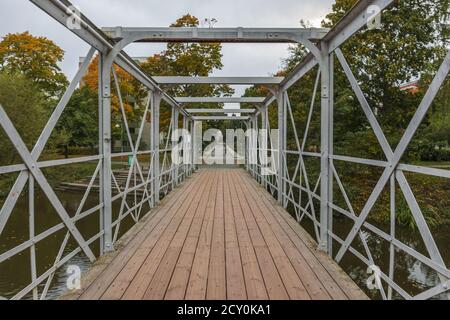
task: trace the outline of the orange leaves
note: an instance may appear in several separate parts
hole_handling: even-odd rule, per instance
[[[190,15],[189,13],[185,15],[176,20],[177,21],[169,26],[171,27],[195,27],[199,25],[199,21],[197,17]]]
[[[126,97],[131,97],[136,95],[137,91],[133,81],[133,77],[116,65],[114,65],[115,71],[117,75],[119,81],[121,94],[124,100],[124,107],[126,114],[133,114],[133,108],[126,100],[125,102]],[[99,56],[97,55],[93,60],[90,65],[87,73],[83,79],[83,83],[87,86],[92,90],[96,92],[98,91],[98,69],[99,61],[98,63]],[[116,113],[120,113],[120,103],[119,98],[115,90],[115,85],[112,85],[113,91],[111,101],[112,111]],[[112,80],[113,78],[112,74],[111,76]]]

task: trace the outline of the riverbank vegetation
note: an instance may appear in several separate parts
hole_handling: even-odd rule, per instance
[[[450,46],[449,9],[449,0],[423,0],[419,1],[397,1],[381,14],[381,28],[371,30],[364,28],[348,40],[341,49],[392,149],[396,147],[424,96],[438,68],[441,64]],[[334,58],[334,154],[383,161],[387,160],[337,58]],[[447,77],[424,121],[401,160],[402,163],[450,170],[450,77]],[[437,227],[450,224],[450,184],[447,179],[417,174],[407,174],[407,179],[430,226]],[[361,211],[382,173],[378,167],[335,161],[336,169],[357,215]],[[304,135],[317,74],[317,66],[288,90],[296,130],[301,141]],[[320,86],[315,100],[311,123],[306,142],[305,151],[320,152]],[[386,224],[390,218],[389,194],[386,189],[369,215],[369,221],[380,224]],[[322,23],[322,27],[332,28],[355,4],[358,0],[337,0],[332,11]],[[397,203],[397,223],[415,229],[415,223],[409,208],[397,185],[396,199]],[[289,56],[284,62],[284,67],[275,75],[284,76],[289,74],[308,53],[303,46],[291,46]],[[305,161],[314,163],[307,168],[310,175],[310,184],[314,185],[318,176],[319,160],[309,160],[307,156]],[[287,150],[298,150],[294,132],[288,118]],[[266,88],[257,86],[247,90],[246,96],[265,96],[269,93]],[[269,109],[270,126],[277,128],[277,107],[275,103]],[[337,184],[335,184],[334,200],[343,208],[348,209]],[[290,176],[294,173],[299,158],[289,155],[287,160]],[[301,21],[302,27],[310,27],[309,22]]]

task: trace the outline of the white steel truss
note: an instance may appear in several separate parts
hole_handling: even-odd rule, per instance
[[[450,273],[414,194],[404,173],[409,172],[450,179],[449,170],[401,164],[401,159],[448,75],[450,68],[450,55],[449,51],[397,147],[392,149],[364,94],[339,47],[366,24],[367,8],[375,5],[383,11],[393,0],[362,0],[332,29],[258,29],[236,28],[211,29],[193,28],[109,28],[99,29],[83,15],[77,17],[82,28],[70,30],[92,47],[66,91],[54,110],[33,149],[29,151],[4,109],[0,105],[0,124],[24,163],[0,167],[0,175],[14,173],[18,175],[0,211],[0,235],[8,222],[18,200],[28,181],[29,203],[29,239],[0,255],[0,264],[29,249],[31,283],[17,292],[12,299],[20,299],[30,295],[35,299],[45,299],[51,287],[55,272],[79,253],[84,253],[92,262],[97,258],[91,248],[96,241],[100,244],[100,254],[114,250],[114,245],[119,238],[122,222],[129,215],[136,224],[142,217],[144,207],[152,208],[175,187],[195,171],[196,149],[201,147],[184,138],[183,163],[177,165],[171,161],[176,143],[171,137],[177,130],[182,116],[183,128],[193,133],[198,129],[199,121],[236,120],[243,122],[248,129],[262,129],[270,133],[271,126],[280,129],[277,138],[269,134],[261,135],[257,142],[254,136],[247,137],[245,168],[286,208],[292,206],[299,224],[309,218],[319,249],[327,253],[339,263],[346,254],[351,254],[368,266],[374,265],[373,250],[364,233],[369,232],[389,243],[389,271],[380,274],[384,287],[379,289],[383,299],[393,299],[394,292],[405,299],[428,299],[449,292]],[[121,50],[132,42],[283,42],[303,44],[311,53],[286,77],[151,77],[143,72],[135,62]],[[62,160],[38,161],[59,119],[96,53],[99,57],[99,155]],[[338,60],[372,129],[385,156],[385,161],[336,155],[333,146],[334,106],[333,95],[334,56]],[[96,167],[74,215],[70,216],[42,172],[45,168],[88,162],[96,162]],[[383,172],[361,212],[356,212],[335,165],[336,161],[382,168]],[[163,85],[177,85],[182,84],[213,84],[266,85],[272,93],[267,97],[171,97],[164,92]],[[438,274],[439,284],[416,295],[406,291],[395,279],[396,251],[400,251],[419,261]],[[146,87],[147,99],[136,140],[131,133],[115,65],[119,66]],[[426,255],[396,239],[396,184],[398,184],[411,212],[427,251]],[[297,130],[298,126],[287,90],[317,66],[317,73],[303,137],[299,137]],[[131,151],[113,154],[111,148],[111,89],[113,85],[117,94],[126,135]],[[35,234],[35,182],[39,185],[60,218],[60,223],[39,234]],[[36,260],[36,244],[61,230],[66,232],[52,266],[38,275]],[[390,196],[390,229],[387,233],[366,220],[386,186]],[[68,10],[72,3],[66,0],[29,0],[63,25],[72,13]],[[184,105],[192,103],[246,103],[260,105],[258,109],[184,109]],[[320,152],[306,152],[306,146],[314,112],[320,112]],[[75,223],[98,212],[100,220],[100,229],[96,235],[86,238],[77,227]],[[112,158],[131,157],[125,182],[122,186],[112,169]],[[171,107],[171,120],[164,141],[160,140],[160,108],[163,100]],[[333,229],[333,215],[341,215],[352,221],[353,226],[343,239]],[[151,123],[149,150],[139,150],[147,117]],[[99,201],[96,206],[86,209],[86,203],[97,179],[99,183]],[[315,178],[307,166],[307,159],[320,160],[320,173]],[[295,150],[287,150],[287,129],[289,125],[292,129],[295,140]],[[344,198],[345,208],[340,207],[333,198],[335,184]],[[195,113],[240,113],[246,116],[191,116]],[[271,124],[268,111],[275,101],[277,108],[277,122]],[[79,246],[66,255],[65,250],[71,236]],[[112,203],[120,203],[117,219],[113,220]],[[249,160],[256,156],[252,146],[260,152],[261,165]],[[357,238],[363,246],[363,254],[352,245]],[[145,155],[150,159],[146,171],[140,160]],[[320,109],[315,105],[316,97],[320,94]],[[291,171],[288,158],[296,158]],[[338,252],[333,254],[333,244],[338,244]]]

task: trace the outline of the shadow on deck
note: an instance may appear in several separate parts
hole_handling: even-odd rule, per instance
[[[316,250],[316,244],[303,228],[243,169],[202,169],[164,199],[157,208],[126,235],[117,246],[116,251],[101,258],[83,278],[83,290],[66,294],[61,298],[68,299],[227,299],[231,300],[258,299],[367,299],[367,297],[343,271],[340,267],[325,254]]]

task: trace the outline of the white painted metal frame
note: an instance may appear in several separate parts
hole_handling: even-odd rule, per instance
[[[225,120],[236,121],[244,121],[250,119],[250,117],[248,116],[193,116],[193,119],[196,121],[221,121]]]
[[[339,47],[347,39],[364,25],[363,19],[368,6],[377,4],[382,10],[393,1],[360,1],[356,6],[320,43],[322,55],[320,59],[310,54],[280,85],[280,90],[273,90],[262,108],[257,111],[257,115],[266,113],[275,100],[278,105],[278,126],[282,129],[277,146],[272,141],[268,149],[278,156],[277,170],[272,177],[259,177],[260,168],[248,167],[252,174],[266,186],[284,207],[291,205],[300,223],[306,216],[311,220],[319,247],[340,262],[345,254],[352,254],[368,266],[374,265],[373,256],[365,235],[368,232],[389,243],[389,272],[381,272],[382,287],[380,291],[382,299],[392,299],[395,295],[407,299],[428,299],[449,292],[449,270],[445,263],[404,172],[416,173],[445,178],[450,178],[450,172],[447,170],[402,164],[400,160],[429,109],[435,97],[449,73],[450,67],[450,51],[449,51],[396,149],[392,150],[356,79],[353,74]],[[333,149],[333,57],[335,54],[388,161],[382,161],[335,155]],[[356,214],[334,164],[335,161],[361,164],[384,168],[384,171],[362,211]],[[402,251],[436,272],[440,280],[439,284],[415,296],[403,289],[401,285],[395,281],[396,251]],[[296,125],[287,93],[290,87],[313,69],[316,65],[320,65],[304,136],[301,145],[296,130]],[[395,227],[396,211],[395,191],[397,182],[403,195],[406,200],[427,251],[427,256],[397,239]],[[304,152],[319,82],[321,78],[321,153]],[[367,218],[386,185],[390,190],[390,232],[386,233],[368,222]],[[340,238],[333,232],[332,220],[334,214],[341,214],[355,223],[344,240]],[[307,170],[304,165],[304,157],[313,157],[321,162],[320,177],[312,189],[309,183]],[[297,147],[296,151],[284,149],[284,131],[287,124],[285,116],[286,111],[291,120]],[[334,182],[336,182],[348,208],[342,208],[335,204],[332,195]],[[293,176],[289,176],[286,160],[287,156],[298,155],[298,162],[294,170]],[[361,241],[365,256],[351,245],[356,237]],[[320,202],[320,217],[317,216],[313,200]],[[333,241],[341,246],[335,256],[332,252]],[[302,193],[306,193],[308,198],[306,205],[302,205]],[[296,200],[294,192],[300,192]],[[276,183],[270,182],[276,176]],[[282,155],[278,154],[279,150],[283,150]],[[300,178],[300,184],[295,181]]]
[[[254,135],[247,136],[245,168],[286,208],[292,207],[300,224],[306,218],[310,219],[319,248],[340,262],[345,255],[352,254],[369,267],[375,262],[365,235],[368,231],[389,244],[389,270],[380,274],[384,286],[380,291],[382,298],[389,299],[400,296],[406,299],[427,299],[449,292],[450,273],[404,173],[408,172],[450,179],[449,171],[399,163],[401,159],[449,72],[450,68],[450,50],[441,66],[396,149],[391,148],[352,71],[339,47],[366,24],[368,6],[375,5],[382,10],[391,4],[393,0],[362,0],[330,31],[319,29],[253,29],[149,28],[122,28],[106,29],[107,33],[119,41],[115,43],[83,16],[78,17],[83,27],[73,32],[93,47],[55,109],[32,151],[28,150],[5,111],[0,106],[0,123],[22,159],[22,164],[0,167],[0,175],[18,172],[18,177],[0,211],[0,235],[4,229],[19,197],[23,192],[28,181],[29,203],[29,240],[0,255],[0,264],[25,250],[30,250],[30,270],[32,282],[16,294],[13,298],[46,298],[56,271],[76,255],[83,252],[91,261],[96,260],[90,245],[100,240],[100,254],[114,249],[114,244],[119,237],[122,221],[130,215],[135,223],[141,218],[144,203],[151,208],[195,170],[195,149],[200,147],[183,138],[190,164],[175,165],[170,159],[173,145],[177,142],[171,140],[171,133],[177,130],[181,114],[184,128],[194,132],[199,120],[240,120],[249,128],[271,130],[268,109],[277,102],[277,125],[280,132],[277,138],[268,133],[260,142]],[[193,77],[149,77],[122,51],[129,43],[136,42],[204,42],[300,42],[312,52],[286,78],[268,77]],[[75,89],[86,71],[96,51],[99,55],[99,154],[95,156],[39,162],[39,158],[56,124]],[[334,56],[338,60],[385,155],[386,162],[333,154],[333,92]],[[97,165],[74,217],[69,216],[42,172],[43,168],[96,161]],[[161,89],[160,84],[260,84],[270,86],[271,95],[266,98],[199,97],[171,98]],[[361,212],[355,212],[335,165],[335,161],[367,165],[380,168],[384,171]],[[405,290],[395,279],[395,250],[402,251],[435,271],[441,280],[439,284],[415,296]],[[114,62],[146,86],[148,97],[136,141],[131,137],[118,77],[113,68]],[[427,250],[428,257],[397,239],[395,227],[396,210],[395,195],[397,183],[406,200]],[[318,70],[303,138],[299,138],[288,89],[316,66]],[[194,117],[179,104],[200,103],[225,103],[232,102],[261,104],[260,108],[248,116],[233,117],[217,116]],[[39,185],[61,218],[61,223],[39,234],[35,234],[34,221],[35,217],[34,184]],[[111,83],[115,86],[131,152],[113,154],[111,148]],[[64,229],[66,234],[53,265],[41,275],[37,273],[35,244]],[[390,229],[388,233],[369,223],[367,219],[385,186],[390,189]],[[64,25],[68,17],[70,2],[66,0],[29,0]],[[320,153],[305,151],[313,114],[316,110],[315,101],[320,91],[320,114],[321,145]],[[89,239],[84,238],[75,223],[98,212],[101,221],[99,233]],[[132,160],[127,172],[125,185],[121,186],[112,169],[111,159],[130,155]],[[333,215],[342,215],[355,224],[343,240],[333,232]],[[162,100],[172,109],[171,123],[164,141],[160,141],[160,111]],[[151,150],[139,151],[147,113],[151,120]],[[84,206],[97,177],[100,184],[99,205],[85,210]],[[313,181],[305,163],[305,157],[320,161],[320,175]],[[292,126],[295,138],[295,150],[287,150],[287,127]],[[338,207],[333,198],[335,183],[343,196],[346,208]],[[77,241],[78,247],[68,254],[64,255],[70,236]],[[144,172],[139,156],[150,156],[148,172]],[[113,222],[112,204],[120,200],[118,218]],[[362,243],[364,254],[351,245],[356,238]],[[294,170],[288,166],[288,158],[296,158]],[[333,243],[340,245],[337,254],[332,253]],[[265,165],[254,163],[255,154]],[[267,167],[264,160],[270,160],[271,166]],[[40,293],[37,287],[45,281]],[[139,200],[137,194],[138,190],[143,191]],[[195,113],[203,113],[204,109],[197,109]],[[321,39],[317,46],[313,40]],[[137,185],[137,177],[143,182]],[[263,152],[259,154],[253,148]]]
[[[319,28],[244,28],[240,27],[236,28],[203,28],[193,27],[189,28],[163,27],[106,27],[101,29],[112,38],[119,40],[124,39],[134,42],[194,42],[198,43],[205,42],[209,43],[214,42],[225,43],[223,42],[242,43],[295,43],[303,40],[315,40],[322,39],[327,33],[329,29]]]
[[[100,242],[100,255],[114,249],[114,243],[118,240],[122,221],[130,215],[135,223],[141,219],[144,204],[151,208],[157,204],[160,198],[160,184],[161,178],[159,160],[159,106],[163,99],[174,112],[181,113],[185,119],[189,117],[175,101],[161,90],[153,79],[149,77],[123,52],[118,53],[117,58],[112,58],[110,49],[114,49],[114,44],[83,16],[80,16],[83,30],[74,29],[70,30],[92,46],[84,61],[54,110],[40,136],[31,152],[27,148],[4,109],[0,105],[0,124],[22,159],[23,164],[0,167],[0,175],[18,173],[18,177],[0,210],[0,234],[2,233],[9,220],[17,201],[23,192],[28,192],[29,210],[29,240],[0,254],[0,263],[29,250],[30,260],[31,283],[17,292],[11,299],[19,299],[29,297],[36,299],[46,299],[52,285],[56,271],[82,252],[92,261],[97,260],[91,246],[96,242]],[[76,88],[85,74],[96,52],[100,56],[99,63],[99,155],[69,159],[44,161],[38,161],[56,125]],[[43,168],[94,162],[98,163],[89,182],[74,216],[70,216],[42,172]],[[111,63],[115,62],[144,85],[149,90],[136,141],[133,141],[120,89],[119,79]],[[119,100],[120,110],[131,151],[118,154],[112,153],[111,144],[111,70],[113,75],[112,82]],[[35,181],[61,218],[61,222],[39,234],[35,234]],[[41,274],[38,274],[36,244],[65,229],[67,230],[53,264]],[[68,17],[70,2],[62,0],[43,1],[37,0],[29,0],[64,24]],[[124,186],[120,185],[112,169],[111,158],[128,157],[132,159]],[[100,229],[96,235],[86,240],[76,224],[86,218],[98,214],[100,219]],[[152,140],[150,150],[139,150],[148,113],[152,119],[152,132],[148,132]],[[99,185],[99,203],[91,208],[85,208],[86,201],[93,192],[94,183],[98,179]],[[150,158],[148,172],[144,173],[138,157],[145,156]],[[120,201],[120,207],[117,219],[113,221],[112,204],[116,201]],[[78,247],[67,254],[66,248],[71,237],[77,242]],[[181,182],[189,175],[182,169],[174,181]],[[142,183],[137,184],[137,176]],[[28,190],[24,189],[28,181]],[[190,167],[190,175],[194,168]],[[142,194],[138,198],[138,190]]]
[[[195,85],[199,84],[222,85],[222,84],[237,85],[278,85],[283,81],[284,77],[194,77],[172,76],[164,77],[160,76],[158,77],[154,77],[153,79],[162,85],[184,85],[191,84]]]
[[[264,103],[265,99],[264,97],[175,97],[175,101],[181,104],[189,104],[196,103],[194,104],[203,103],[241,103],[256,104],[260,104]]]
[[[214,113],[225,114],[234,114],[238,113],[243,114],[255,113],[257,111],[254,109],[185,109],[189,114],[200,113]]]

